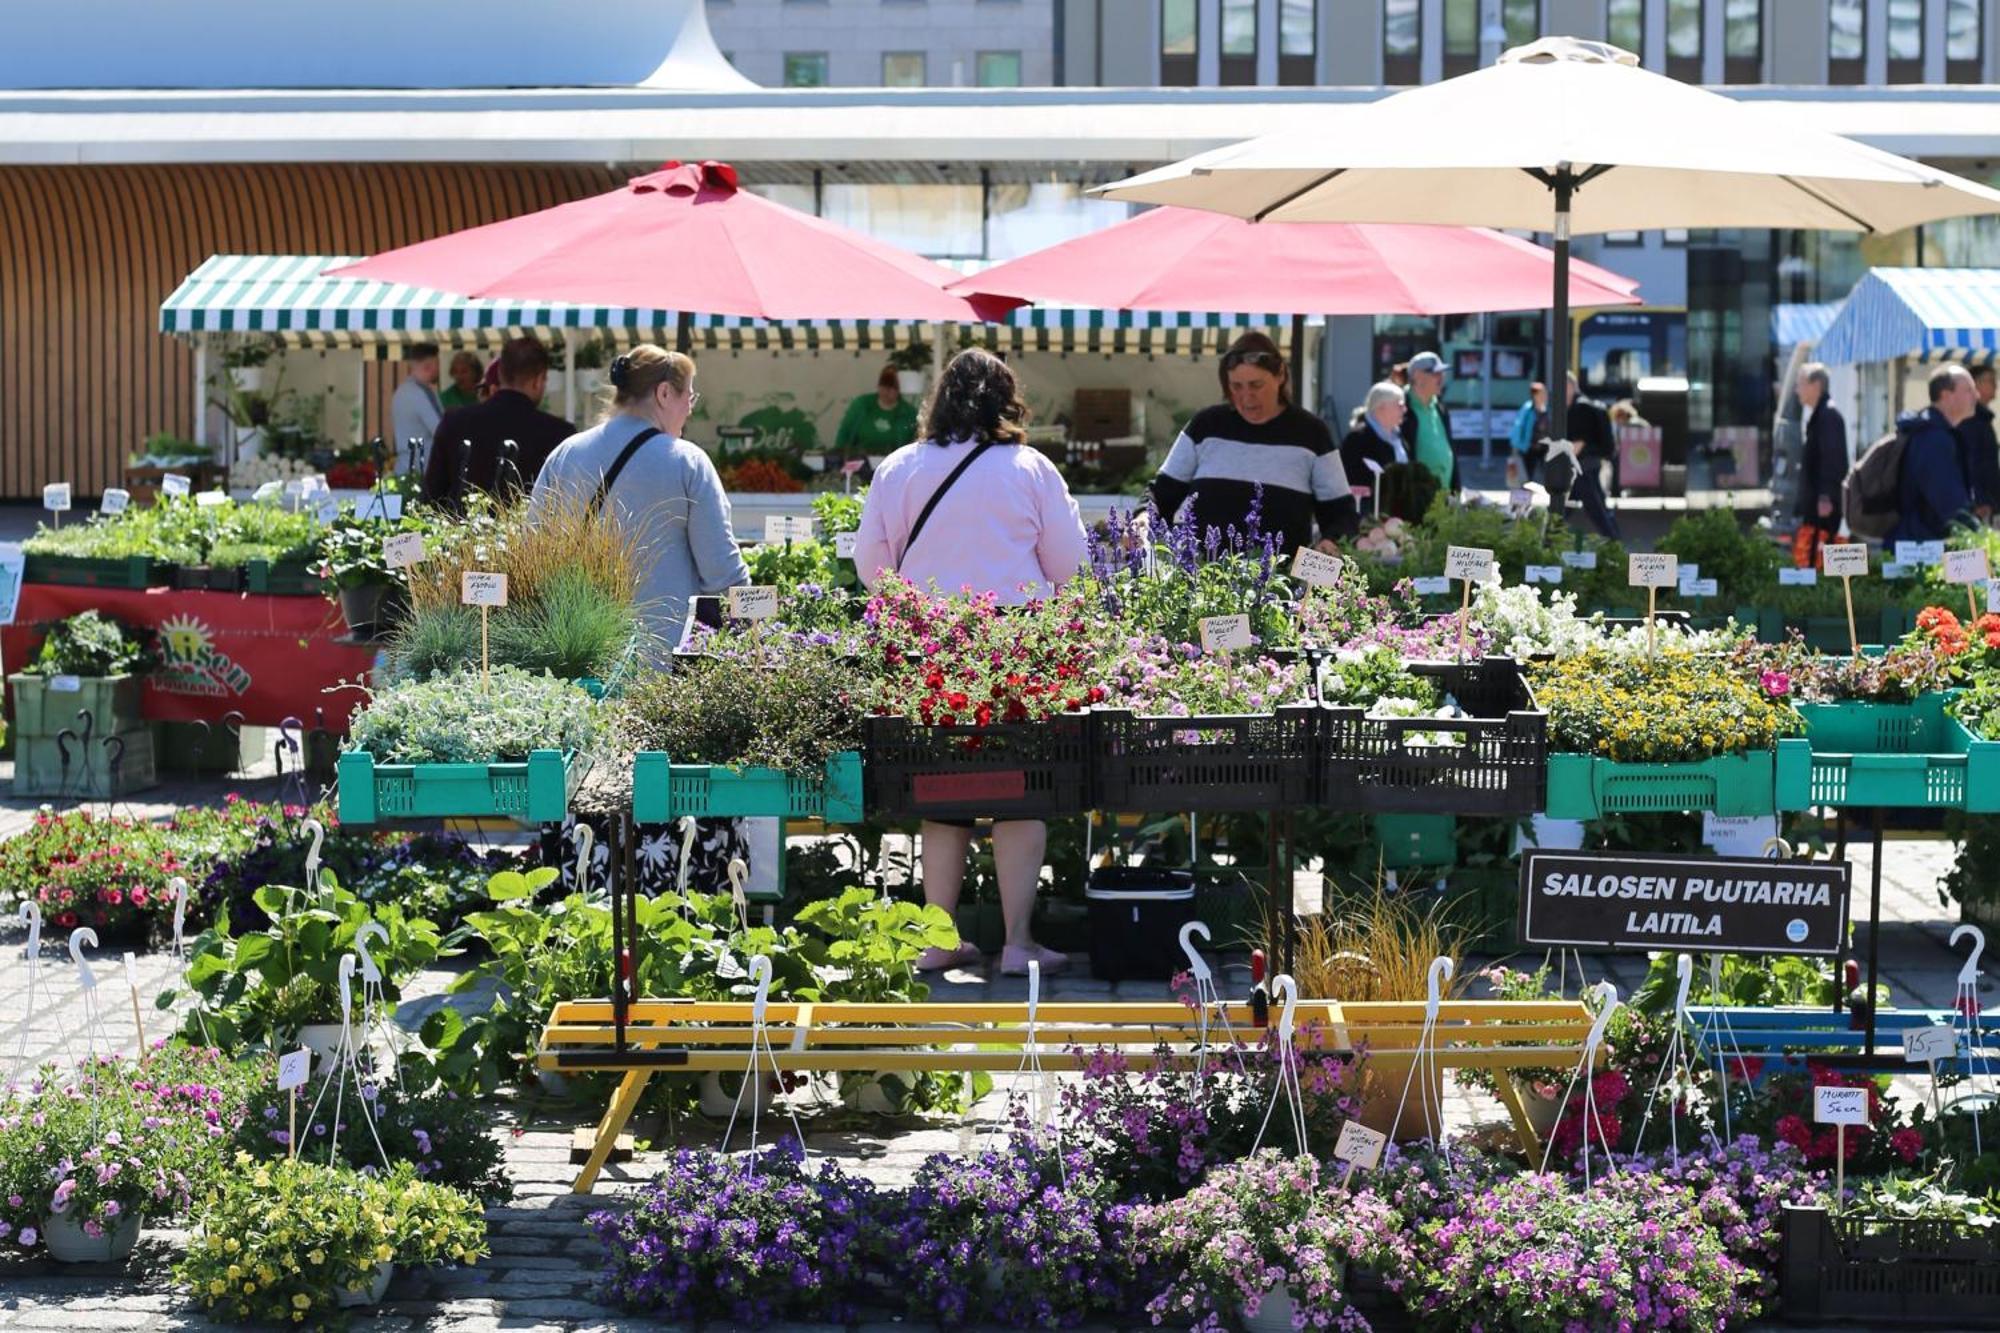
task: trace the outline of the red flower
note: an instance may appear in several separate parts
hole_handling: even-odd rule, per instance
[[[1774,1126],[1774,1133],[1778,1139],[1791,1144],[1802,1151],[1808,1150],[1812,1142],[1812,1131],[1803,1119],[1795,1114],[1788,1114],[1778,1119]]]
[[[1923,1140],[1921,1132],[1911,1127],[1905,1127],[1894,1132],[1890,1137],[1891,1148],[1906,1163],[1915,1163],[1922,1152]]]

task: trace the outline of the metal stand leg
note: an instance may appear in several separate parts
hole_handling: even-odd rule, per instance
[[[1869,916],[1867,987],[1865,993],[1868,1003],[1865,1054],[1872,1057],[1875,1053],[1877,1012],[1875,997],[1878,972],[1879,930],[1884,851],[1883,814],[1879,806],[1872,811],[1872,835],[1871,898]]]

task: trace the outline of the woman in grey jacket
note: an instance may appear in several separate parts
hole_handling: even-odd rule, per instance
[[[683,354],[643,345],[614,359],[609,373],[614,392],[611,412],[601,424],[570,437],[551,454],[536,481],[530,502],[530,517],[555,492],[604,505],[619,518],[647,570],[641,588],[640,616],[662,656],[678,642],[692,599],[748,582],[748,570],[735,543],[730,506],[715,466],[704,451],[679,437],[697,402],[694,361]]]

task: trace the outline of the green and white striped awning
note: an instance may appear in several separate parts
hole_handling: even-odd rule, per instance
[[[510,338],[530,334],[551,338],[569,329],[624,346],[643,341],[670,342],[676,335],[677,311],[470,298],[394,283],[322,275],[354,260],[333,256],[216,255],[192,272],[160,307],[160,331],[185,336],[265,336],[300,348],[387,348],[410,341],[432,341],[455,346],[495,347]],[[1101,353],[1197,354],[1214,351],[1247,327],[1283,329],[1290,321],[1281,315],[1109,310],[1047,305],[1017,309],[1003,324],[962,326],[961,332],[995,350]],[[773,321],[697,314],[692,321],[696,345],[709,350],[752,351],[888,350],[931,337],[927,325],[898,321]],[[984,261],[960,261],[950,265],[968,274],[986,266]]]

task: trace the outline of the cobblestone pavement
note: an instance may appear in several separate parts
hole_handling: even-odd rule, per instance
[[[591,1300],[595,1249],[585,1222],[587,1214],[648,1177],[677,1127],[636,1121],[632,1129],[650,1150],[607,1168],[594,1197],[572,1195],[571,1129],[594,1120],[596,1109],[530,1099],[496,1104],[495,1121],[519,1195],[512,1204],[489,1212],[492,1259],[468,1269],[398,1275],[378,1315],[358,1326],[381,1333],[414,1328],[457,1331],[658,1329],[668,1325],[623,1317]],[[159,1228],[146,1233],[132,1262],[113,1270],[0,1260],[0,1330],[154,1330],[206,1328],[209,1322],[185,1312],[172,1289],[169,1270],[184,1235]],[[17,925],[0,925],[0,1076],[55,1056],[91,1049],[133,1051],[137,1044],[131,992],[115,958],[99,963],[101,1023],[86,1025],[72,966],[51,932],[44,945],[35,1017],[28,1022],[29,979]],[[1936,840],[1889,842],[1883,900],[1882,970],[1900,1005],[1948,1003],[1959,958],[1944,945],[1950,926],[1935,895],[1936,880],[1950,864],[1950,847]],[[947,1124],[852,1120],[809,1136],[809,1146],[884,1184],[907,1179],[933,1151],[966,1151],[1005,1105],[1005,1079],[963,1122]],[[939,999],[1025,999],[1025,983],[973,968],[947,974],[936,991]],[[166,1019],[150,1005],[174,974],[173,960],[160,952],[138,955],[134,966],[148,1035],[162,1035]],[[1166,993],[1159,983],[1110,984],[1075,975],[1052,978],[1045,992],[1050,999],[1091,997],[1156,998]],[[1447,1110],[1454,1128],[1500,1119],[1498,1104],[1473,1090],[1453,1089]],[[209,799],[244,783],[165,788],[138,812],[157,815],[186,800]],[[1608,974],[1627,993],[1644,972],[1644,958],[1586,959],[1591,981]],[[419,1021],[451,975],[442,969],[421,977],[406,1006]],[[32,805],[8,802],[0,811],[0,831],[32,817]],[[1858,915],[1866,919],[1867,847],[1857,848]],[[1247,988],[1247,969],[1239,961],[1225,969],[1224,988],[1239,994]],[[705,1125],[680,1141],[714,1140],[716,1127]],[[885,1316],[867,1332],[909,1327]]]

